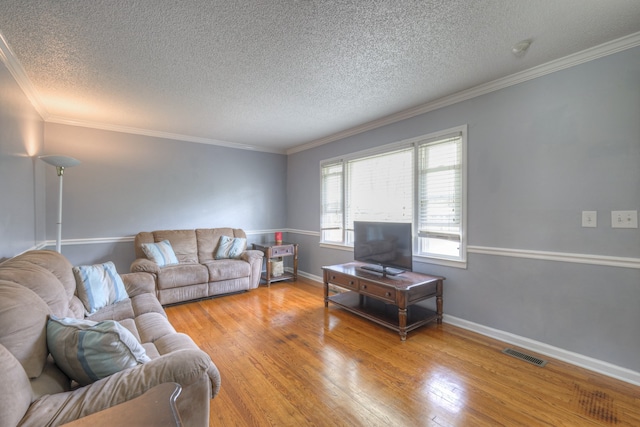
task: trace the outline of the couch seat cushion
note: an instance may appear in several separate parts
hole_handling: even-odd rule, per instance
[[[251,270],[250,264],[242,260],[228,259],[222,259],[220,260],[209,261],[204,264],[208,270],[209,278],[210,282],[233,279],[242,278],[250,276]]]
[[[207,283],[208,281],[209,274],[206,267],[200,264],[180,264],[176,265],[163,267],[158,274],[157,281],[157,285],[159,289],[167,289],[191,285],[198,284]]]

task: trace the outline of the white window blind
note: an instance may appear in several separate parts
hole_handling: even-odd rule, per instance
[[[462,136],[456,136],[420,145],[418,150],[419,160],[419,204],[418,235],[420,239],[420,252],[456,257],[460,256],[460,247],[462,231],[462,208],[463,204],[462,189]]]
[[[340,161],[339,163],[333,163],[322,166],[322,188],[321,192],[322,202],[321,225],[322,240],[328,242],[335,242],[339,243],[344,240],[343,233],[343,207],[344,203],[343,198],[343,165]]]
[[[349,161],[347,165],[346,222],[347,232],[347,244],[352,243],[353,221],[408,222],[412,222],[413,214],[413,147],[403,149]]]

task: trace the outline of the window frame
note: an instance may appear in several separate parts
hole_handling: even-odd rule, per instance
[[[346,208],[347,204],[348,168],[348,162],[412,147],[414,167],[413,176],[413,214],[412,218],[414,262],[422,262],[462,268],[466,268],[467,256],[467,175],[467,124],[384,145],[371,149],[363,150],[346,155],[320,161],[320,190],[321,194],[320,213],[320,246],[330,248],[348,251],[353,251],[353,246],[347,243],[346,228],[347,215]],[[449,256],[442,254],[418,252],[420,245],[419,241],[421,237],[418,229],[420,209],[420,160],[419,155],[420,147],[456,136],[460,136],[460,169],[461,201],[459,256]],[[328,166],[340,164],[342,168],[341,211],[342,218],[341,230],[342,240],[338,242],[324,239],[323,217],[324,211],[323,203],[325,196],[324,168]]]

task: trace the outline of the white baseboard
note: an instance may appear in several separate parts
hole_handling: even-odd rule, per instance
[[[507,332],[485,326],[456,317],[444,314],[443,318],[443,322],[487,336],[516,346],[578,366],[635,385],[640,386],[640,372],[633,371],[610,363],[559,348]]]

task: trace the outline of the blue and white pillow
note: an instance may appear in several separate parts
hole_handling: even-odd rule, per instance
[[[88,314],[93,314],[98,310],[109,305],[125,300],[129,298],[123,282],[117,271],[112,261],[101,264],[74,267],[73,272],[76,279],[76,285],[77,295],[83,303]]]
[[[125,369],[149,362],[151,360],[146,354],[145,350],[132,333],[118,322],[111,320],[99,322],[69,318],[61,318],[51,315],[47,323],[47,344],[57,366],[70,378],[82,385],[86,385]]]
[[[239,259],[241,255],[246,248],[246,238],[233,238],[226,236],[221,236],[220,238],[218,247],[214,258],[217,260],[220,259]]]
[[[179,263],[174,251],[168,239],[157,243],[146,243],[141,245],[141,247],[148,259],[156,263],[160,267],[177,264]]]

